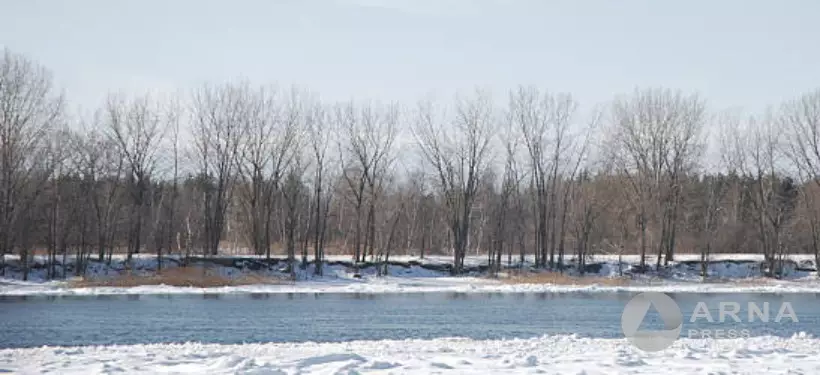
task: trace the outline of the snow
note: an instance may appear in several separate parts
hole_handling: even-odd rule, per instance
[[[298,270],[298,282],[284,281],[277,284],[266,284],[207,288],[159,286],[72,288],[67,281],[46,281],[45,259],[34,258],[35,262],[42,265],[32,270],[30,282],[20,281],[20,275],[10,274],[10,278],[0,278],[0,295],[106,295],[129,294],[204,294],[227,293],[410,293],[433,292],[478,293],[514,293],[621,292],[643,292],[648,291],[717,293],[732,292],[769,293],[820,293],[820,281],[814,272],[797,270],[797,264],[813,266],[813,255],[792,255],[784,281],[761,277],[760,264],[762,256],[754,254],[720,254],[713,256],[708,272],[711,277],[705,281],[700,278],[699,255],[684,254],[679,256],[664,275],[634,275],[624,286],[607,283],[580,285],[535,284],[513,284],[475,274],[462,277],[450,277],[447,273],[437,270],[435,266],[450,263],[450,257],[434,256],[421,259],[410,256],[395,256],[390,260],[404,264],[388,266],[388,276],[377,276],[375,267],[362,269],[355,275],[350,267],[340,264],[327,264],[322,277],[313,276],[313,264],[304,270]],[[599,255],[590,260],[588,264],[597,264],[601,267],[592,276],[600,278],[616,277],[637,264],[639,258],[634,255],[623,255],[620,265],[615,255]],[[281,264],[251,272],[243,261],[237,261],[238,266],[210,266],[210,270],[231,279],[252,273],[277,278],[283,276]],[[93,278],[117,277],[125,272],[124,257],[115,257],[111,265],[92,261],[86,273]],[[136,255],[131,264],[131,273],[152,274],[156,268],[156,260],[152,254]],[[474,267],[487,262],[483,256],[471,256],[466,259],[465,265]],[[349,257],[336,256],[328,258],[329,262],[349,261]],[[173,261],[163,261],[166,268],[177,266]],[[6,262],[15,260],[7,256]],[[221,258],[231,260],[230,255]]]
[[[507,284],[497,280],[472,277],[429,277],[425,278],[403,277],[372,277],[359,280],[353,279],[341,279],[334,281],[306,281],[288,284],[273,285],[267,284],[205,288],[167,286],[107,287],[71,288],[60,282],[17,284],[4,284],[0,281],[0,295],[13,296],[33,296],[37,295],[76,296],[152,294],[230,294],[323,293],[424,293],[439,292],[462,293],[567,293],[576,292],[599,293],[631,292],[702,293],[816,293],[820,292],[820,281],[815,280],[797,281],[770,281],[758,284],[660,282],[652,284],[641,284],[618,286],[593,284],[589,285],[523,284]]]
[[[790,338],[758,337],[729,340],[681,339],[663,352],[647,353],[633,347],[623,339],[598,339],[573,336],[547,336],[529,339],[491,340],[485,341],[455,338],[429,340],[359,341],[340,343],[292,343],[227,345],[188,343],[121,346],[69,347],[51,347],[0,350],[0,372],[27,374],[54,372],[62,374],[144,373],[237,374],[467,374],[673,374],[753,374],[820,373],[820,340],[801,334]]]

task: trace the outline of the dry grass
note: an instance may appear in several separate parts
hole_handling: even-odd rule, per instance
[[[229,278],[215,273],[205,268],[199,267],[182,267],[162,270],[159,274],[151,275],[139,275],[131,273],[109,278],[84,279],[71,281],[69,285],[74,288],[95,287],[132,287],[150,285],[165,285],[183,287],[197,287],[201,288],[263,284],[283,284],[289,282],[284,279],[254,274],[247,274],[237,278]]]
[[[762,277],[751,277],[747,278],[742,278],[729,280],[725,280],[726,283],[731,283],[736,285],[751,286],[764,286],[771,285],[779,283],[789,282],[789,280],[782,280],[770,279]]]
[[[589,276],[580,277],[572,276],[555,272],[531,273],[523,273],[511,274],[510,276],[501,280],[505,283],[510,284],[543,284],[566,285],[594,285],[621,286],[628,285],[630,279],[625,277],[611,277]]]

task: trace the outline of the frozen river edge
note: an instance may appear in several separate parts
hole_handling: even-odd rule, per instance
[[[65,374],[132,373],[197,373],[220,374],[268,373],[279,374],[318,374],[341,373],[381,374],[395,373],[412,374],[447,373],[496,374],[678,374],[728,373],[745,374],[772,373],[820,373],[820,340],[804,335],[782,338],[768,336],[729,340],[706,340],[682,339],[664,351],[652,353],[644,352],[631,346],[626,340],[584,338],[570,335],[508,340],[480,340],[460,339],[355,341],[340,343],[285,343],[226,345],[189,343],[117,346],[57,347],[0,350],[0,371],[24,374],[54,372]]]
[[[330,281],[304,281],[286,284],[268,284],[203,288],[159,285],[128,287],[101,287],[73,288],[62,282],[28,283],[0,279],[0,296],[69,296],[185,294],[221,294],[332,293],[429,293],[438,292],[461,293],[571,293],[576,292],[599,293],[614,293],[619,292],[636,293],[650,291],[672,293],[820,293],[820,282],[813,280],[784,281],[764,280],[753,283],[709,283],[664,281],[620,286],[600,285],[509,284],[496,280],[473,277],[426,277],[422,278],[406,277],[375,277],[353,280],[342,279]]]

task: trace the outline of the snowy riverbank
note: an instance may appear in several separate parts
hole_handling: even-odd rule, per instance
[[[759,256],[749,254],[715,255],[709,265],[709,279],[703,280],[700,276],[700,264],[696,262],[697,256],[682,256],[662,273],[630,274],[638,259],[634,256],[624,256],[619,263],[615,256],[599,256],[587,263],[588,273],[584,283],[511,283],[504,279],[493,279],[480,272],[484,259],[479,257],[468,258],[467,265],[474,270],[469,276],[451,277],[447,271],[448,257],[430,257],[423,259],[408,257],[396,257],[388,268],[388,276],[377,276],[376,266],[371,265],[355,270],[342,257],[328,259],[323,277],[313,276],[313,266],[297,271],[297,281],[284,280],[284,262],[267,262],[260,258],[246,257],[221,257],[194,264],[227,279],[236,279],[250,274],[281,280],[273,283],[201,288],[160,285],[148,285],[128,287],[79,287],[70,281],[45,281],[46,265],[41,258],[30,274],[30,281],[21,281],[19,272],[14,271],[14,259],[5,259],[10,266],[6,278],[0,278],[0,295],[105,295],[128,294],[200,294],[223,293],[415,293],[422,292],[495,293],[546,292],[633,292],[652,291],[675,292],[706,292],[811,293],[820,292],[820,286],[811,256],[792,256],[787,265],[786,277],[782,280],[761,277]],[[156,269],[156,259],[146,254],[133,259],[129,271],[125,271],[124,259],[116,259],[110,264],[92,262],[87,269],[87,277],[93,279],[118,278],[126,272],[151,275]],[[164,260],[166,269],[176,267],[178,260]],[[605,281],[616,278],[622,282],[610,283]],[[569,274],[578,274],[570,268]]]
[[[249,344],[242,345],[162,344],[123,346],[72,347],[52,347],[0,350],[0,372],[27,374],[54,372],[63,374],[144,373],[249,374],[329,374],[336,373],[379,374],[399,373],[406,374],[456,373],[485,374],[676,374],[733,373],[737,374],[784,373],[820,374],[820,340],[802,335],[789,338],[763,337],[729,340],[704,340],[682,339],[663,352],[647,353],[636,349],[623,339],[596,339],[571,336],[549,336],[531,339],[493,340],[445,339],[389,341],[359,341],[339,343]]]
[[[413,293],[436,292],[467,293],[523,293],[614,292],[643,292],[647,291],[693,293],[820,293],[820,282],[814,279],[787,281],[758,281],[754,283],[719,283],[673,282],[634,283],[630,285],[616,286],[595,284],[584,285],[528,284],[507,284],[502,281],[472,277],[431,277],[425,278],[387,277],[328,281],[304,281],[291,284],[231,286],[210,288],[180,287],[161,285],[130,287],[103,287],[73,288],[62,282],[32,283],[0,282],[0,296],[27,296],[42,295],[60,296],[154,294],[179,294],[286,293]]]

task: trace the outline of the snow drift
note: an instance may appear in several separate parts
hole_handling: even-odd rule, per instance
[[[764,337],[730,340],[704,340],[682,339],[663,352],[647,353],[633,347],[623,339],[596,339],[571,336],[546,336],[542,338],[480,341],[456,338],[428,340],[381,341],[362,341],[339,343],[259,344],[231,345],[172,344],[84,347],[52,347],[0,350],[0,371],[27,374],[53,372],[64,374],[154,373],[223,374],[451,374],[614,374],[703,374],[734,373],[738,374],[787,373],[820,374],[820,340],[804,335],[788,338]]]

